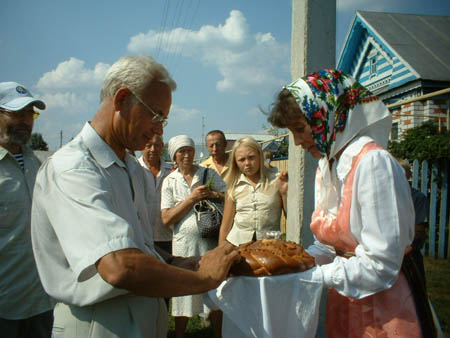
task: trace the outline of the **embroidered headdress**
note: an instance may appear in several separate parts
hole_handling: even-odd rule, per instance
[[[322,173],[319,202],[323,208],[331,205],[327,202],[336,198],[335,192],[330,191],[331,181],[329,165],[329,160],[334,158],[338,152],[357,136],[369,136],[379,145],[386,147],[392,123],[391,115],[381,100],[351,77],[339,70],[326,69],[306,76],[285,87],[294,97],[312,130],[312,134],[317,147],[324,157],[319,162],[319,166]]]

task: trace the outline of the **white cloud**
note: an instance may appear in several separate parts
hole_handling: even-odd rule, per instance
[[[36,84],[36,95],[46,103],[47,109],[41,113],[41,117],[37,120],[35,125],[43,135],[47,135],[45,138],[52,150],[56,149],[59,145],[59,132],[63,131],[63,139],[64,143],[68,141],[80,131],[85,122],[92,118],[98,108],[101,83],[107,70],[109,65],[99,62],[92,68],[85,67],[85,62],[73,57],[68,60],[59,63],[56,68],[43,74]]]
[[[194,108],[184,108],[179,106],[175,104],[174,103],[171,107],[170,114],[170,124],[174,124],[182,122],[190,122],[190,121],[198,119],[200,115],[200,111]]]
[[[59,92],[44,92],[44,94],[39,96],[46,104],[47,110],[56,111],[60,114],[75,115],[81,112],[85,112],[93,109],[99,102],[99,94],[93,91],[89,92],[73,91],[61,91]]]
[[[40,91],[47,92],[57,92],[63,89],[73,89],[77,88],[81,89],[86,88],[99,88],[105,74],[109,67],[109,65],[104,63],[97,63],[93,69],[89,69],[84,66],[84,61],[71,57],[69,60],[62,62],[53,70],[44,74],[39,80],[36,86]]]
[[[217,26],[204,25],[197,31],[189,30],[182,28],[176,28],[170,31],[158,33],[152,30],[145,34],[141,33],[131,38],[128,46],[128,50],[135,53],[150,53],[157,56],[160,52],[169,53],[176,53],[193,58],[207,65],[216,67],[222,78],[215,84],[218,91],[233,91],[242,93],[259,92],[265,89],[283,85],[286,80],[281,78],[279,73],[285,70],[285,64],[289,63],[289,45],[278,42],[271,33],[257,33],[251,36],[245,16],[239,10],[232,10],[225,23]]]

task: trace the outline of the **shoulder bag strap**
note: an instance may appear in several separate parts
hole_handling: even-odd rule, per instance
[[[202,185],[205,185],[207,177],[208,172],[208,168],[205,168],[204,172],[203,170]]]

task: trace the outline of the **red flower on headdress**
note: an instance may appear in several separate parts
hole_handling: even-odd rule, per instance
[[[337,69],[326,69],[326,71],[330,74],[331,74],[334,79],[339,79],[341,77],[342,71]]]
[[[344,102],[346,106],[352,107],[356,105],[358,103],[359,99],[359,94],[360,94],[358,89],[352,88],[346,93],[343,99]]]
[[[324,132],[325,128],[325,118],[326,112],[324,108],[322,107],[321,109],[314,112],[311,116],[311,129],[317,134],[321,134]]]
[[[307,81],[311,83],[311,84],[316,90],[323,91],[327,93],[328,93],[330,88],[328,83],[330,82],[329,80],[321,76],[316,72],[312,74],[307,76]]]

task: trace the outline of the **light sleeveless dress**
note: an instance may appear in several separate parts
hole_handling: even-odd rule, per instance
[[[326,318],[326,338],[361,337],[367,338],[402,337],[414,338],[422,336],[420,327],[411,290],[401,270],[399,276],[392,288],[361,299],[354,299],[343,296],[333,289],[328,290]],[[325,217],[323,212],[319,207],[313,212],[311,227],[312,231],[318,240],[324,244],[333,246],[338,252],[353,253],[358,244],[350,232],[350,211],[352,199],[353,181],[356,170],[361,159],[369,151],[382,148],[373,142],[365,144],[361,151],[353,160],[352,168],[347,177],[341,202],[336,218]]]

